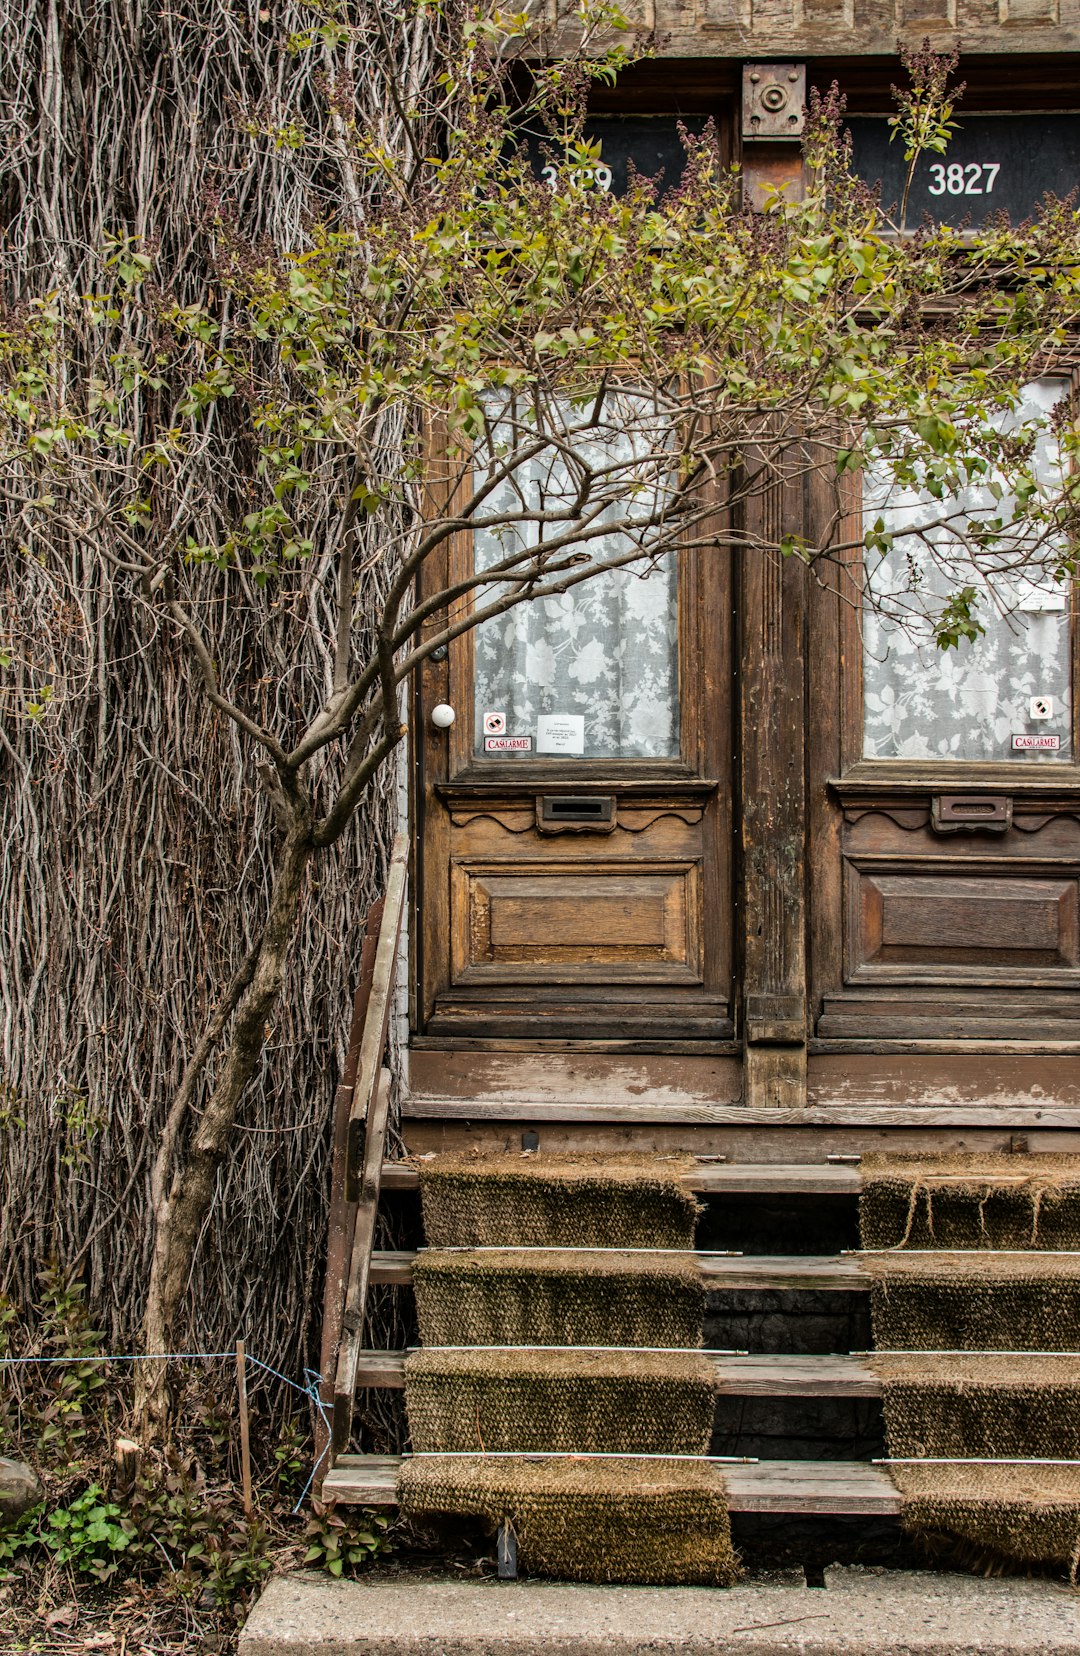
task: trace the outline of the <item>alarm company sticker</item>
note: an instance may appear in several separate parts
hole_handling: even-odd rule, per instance
[[[518,736],[494,735],[484,737],[484,752],[489,754],[496,753],[507,753],[530,752],[532,748],[532,736]]]
[[[483,728],[485,736],[499,736],[505,734],[506,726],[506,718],[505,713],[496,711],[489,711],[484,713],[483,720]]]
[[[1013,734],[1011,742],[1013,751],[1046,751],[1055,752],[1060,751],[1061,739],[1059,734]]]

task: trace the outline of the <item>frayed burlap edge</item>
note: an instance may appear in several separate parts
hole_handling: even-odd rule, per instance
[[[873,1355],[868,1361],[881,1380],[887,1441],[892,1455],[937,1458],[1080,1458],[1080,1359],[1074,1356],[993,1356],[975,1353],[963,1356],[918,1354],[908,1357]]]
[[[413,1265],[413,1281],[423,1345],[607,1345],[683,1347],[692,1349],[701,1345],[705,1303],[704,1282],[693,1254],[583,1254],[554,1249],[523,1252],[495,1250],[483,1252],[422,1251]]]
[[[738,1578],[723,1478],[710,1463],[621,1459],[607,1461],[431,1456],[405,1460],[399,1480],[399,1498],[405,1515],[416,1525],[438,1514],[474,1514],[493,1530],[504,1521],[510,1522],[518,1543],[520,1566],[527,1572],[566,1580],[637,1585],[731,1585]]]
[[[861,1161],[860,1225],[863,1247],[1018,1247],[1030,1249],[1080,1246],[1080,1155],[1065,1153],[1018,1154],[966,1152],[949,1154],[929,1153],[866,1154]]]
[[[948,1541],[964,1543],[991,1564],[996,1560],[1014,1566],[1057,1566],[1064,1569],[1075,1587],[1080,1566],[1080,1467],[891,1466],[889,1470],[902,1498],[901,1521],[906,1531],[932,1542]]]

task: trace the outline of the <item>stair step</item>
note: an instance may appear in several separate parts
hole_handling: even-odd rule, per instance
[[[731,1256],[700,1254],[698,1258],[707,1286],[714,1289],[834,1291],[867,1293],[872,1279],[861,1270],[856,1256],[813,1256],[751,1255]],[[372,1253],[370,1280],[372,1284],[404,1286],[410,1282],[415,1251],[386,1251]]]
[[[694,1193],[703,1195],[727,1193],[734,1194],[858,1194],[861,1182],[858,1165],[839,1163],[776,1164],[764,1163],[703,1163],[684,1175],[681,1182]],[[399,1162],[384,1164],[381,1180],[383,1191],[411,1191],[419,1188],[419,1175],[415,1165]]]
[[[846,1355],[768,1355],[732,1356],[724,1354],[712,1355],[718,1395],[743,1396],[877,1398],[882,1390],[878,1377],[862,1358]],[[358,1387],[403,1388],[405,1351],[361,1351],[357,1377]]]
[[[894,1516],[900,1512],[900,1495],[884,1471],[865,1462],[793,1461],[769,1460],[745,1465],[733,1464],[724,1468],[730,1510],[734,1513],[770,1512],[809,1515],[857,1514],[864,1516]],[[344,1455],[324,1479],[321,1498],[349,1504],[396,1506],[396,1488],[399,1457]]]

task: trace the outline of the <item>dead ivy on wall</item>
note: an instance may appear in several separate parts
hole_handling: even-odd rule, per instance
[[[7,938],[0,956],[0,1289],[22,1306],[33,1305],[45,1261],[87,1281],[92,1312],[114,1348],[134,1350],[152,1245],[148,1180],[167,1104],[188,1056],[187,1047],[265,910],[273,847],[268,804],[234,729],[207,705],[179,642],[75,539],[62,566],[20,556],[17,523],[1,552],[0,649],[10,664],[0,711],[0,775],[5,843],[0,889]],[[0,138],[5,154],[0,210],[7,231],[0,266],[5,302],[17,306],[61,281],[78,286],[89,253],[110,237],[138,237],[167,264],[176,296],[196,305],[207,297],[210,250],[203,224],[226,188],[246,237],[299,245],[312,212],[361,207],[333,109],[347,104],[389,152],[403,139],[380,65],[394,60],[418,84],[437,66],[439,20],[353,6],[350,34],[329,87],[310,44],[311,13],[300,4],[86,0],[5,0],[0,10]],[[381,889],[397,808],[392,770],[372,788],[330,865],[308,886],[287,989],[237,1127],[250,1149],[223,1168],[189,1291],[189,1329],[202,1347],[218,1350],[241,1334],[264,1359],[293,1370],[307,1357],[320,1307],[328,1112],[343,1052],[363,915]],[[227,677],[300,707],[322,694],[330,668],[328,560],[311,558],[267,593],[243,580],[227,592],[207,577],[199,616]],[[242,500],[250,457],[225,416],[207,447],[194,517],[212,531]],[[376,565],[360,575],[377,602],[383,577]],[[318,542],[319,512],[333,505],[312,500],[308,515]],[[308,30],[307,50],[288,47]]]

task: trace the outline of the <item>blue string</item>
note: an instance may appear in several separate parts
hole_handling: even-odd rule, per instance
[[[313,1464],[309,1477],[292,1511],[295,1516],[301,1509],[329,1447],[331,1425],[319,1391],[323,1381],[321,1374],[308,1368],[304,1368],[305,1384],[301,1385],[281,1373],[259,1358],[249,1356],[248,1361],[307,1397],[319,1414],[325,1430],[324,1447]]]
[[[292,1388],[306,1394],[310,1393],[308,1384],[301,1385],[275,1369],[260,1359],[249,1353],[247,1353],[247,1361],[268,1373]],[[312,1371],[305,1369],[305,1376]]]
[[[316,1371],[306,1368],[304,1372],[307,1383],[308,1395],[318,1412],[324,1428],[324,1445],[318,1457],[314,1462],[308,1479],[292,1511],[294,1516],[298,1513],[312,1486],[318,1471],[329,1450],[332,1432],[332,1426],[320,1394],[323,1377]]]
[[[0,1357],[0,1368],[31,1365],[52,1366],[101,1363],[200,1360],[223,1360],[236,1357],[235,1350],[223,1352],[195,1352],[136,1354],[96,1354],[83,1357]],[[310,1490],[330,1444],[331,1424],[320,1394],[323,1378],[319,1371],[304,1368],[304,1383],[300,1384],[250,1353],[246,1353],[246,1360],[307,1398],[317,1411],[324,1427],[325,1441],[323,1448],[313,1465],[308,1479],[292,1511],[292,1515],[298,1514]]]

